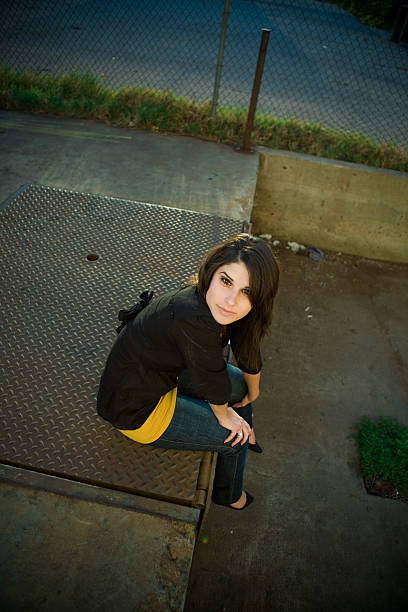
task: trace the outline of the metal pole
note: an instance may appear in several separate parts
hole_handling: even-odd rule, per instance
[[[259,51],[251,98],[248,113],[247,121],[244,134],[242,148],[242,152],[248,152],[250,151],[249,147],[255,112],[261,83],[264,65],[270,33],[271,29],[262,29],[262,36]]]
[[[400,4],[396,18],[394,22],[391,39],[392,43],[393,42],[399,43],[404,34],[404,30],[405,30],[408,24],[408,2],[402,1]]]
[[[221,78],[223,61],[224,50],[226,34],[228,22],[230,4],[230,0],[224,0],[224,8],[222,25],[219,45],[217,62],[216,69],[216,74],[214,86],[211,110],[211,120],[215,119],[217,104],[218,100],[219,88]]]

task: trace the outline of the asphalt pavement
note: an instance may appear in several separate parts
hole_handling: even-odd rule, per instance
[[[408,290],[407,266],[374,261],[330,252],[319,263],[281,247],[278,251],[282,269],[282,278],[271,335],[264,341],[261,395],[254,406],[256,432],[264,453],[249,453],[244,486],[256,497],[254,503],[243,513],[212,505],[195,551],[185,611],[350,612],[405,612],[408,606],[406,580],[408,565],[408,505],[402,501],[369,496],[363,485],[354,441],[351,436],[361,416],[390,415],[408,426],[408,337],[407,330]],[[138,131],[130,132],[93,123],[1,112],[0,125],[2,199],[7,197],[24,183],[39,182],[53,186],[180,206],[183,201],[186,208],[249,220],[257,169],[257,155],[243,156],[224,145]],[[76,551],[72,551],[64,579],[75,596],[92,587],[90,575],[85,582],[75,567]],[[130,572],[131,549],[126,549],[123,610],[133,610],[131,593],[137,586],[137,568]],[[111,610],[109,601],[98,603],[94,610]],[[102,525],[109,530],[109,518]]]
[[[267,0],[232,0],[230,4],[218,104],[248,109],[260,42],[262,28],[271,29],[257,110],[283,118],[297,118],[340,130],[361,133],[383,142],[396,142],[408,148],[408,45],[392,43],[388,32],[362,24],[358,19],[333,4],[313,0],[272,2]],[[222,0],[139,1],[105,0],[95,3],[60,0],[40,3],[22,0],[9,8],[5,2],[0,9],[0,66],[51,74],[74,71],[91,72],[111,87],[138,86],[170,89],[178,95],[197,100],[212,100],[224,4]]]

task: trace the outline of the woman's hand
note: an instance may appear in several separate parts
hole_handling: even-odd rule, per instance
[[[231,431],[230,435],[224,440],[224,444],[234,439],[231,446],[234,446],[240,442],[242,446],[246,442],[251,431],[249,424],[241,417],[237,413],[232,407],[227,407],[226,413],[218,418],[218,420],[221,426]]]
[[[238,402],[233,404],[233,408],[238,408],[243,407],[250,403],[255,401],[259,396],[259,392],[256,393],[251,395],[248,393]]]

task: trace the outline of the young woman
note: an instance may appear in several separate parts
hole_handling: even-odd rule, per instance
[[[261,366],[260,342],[270,326],[274,299],[278,289],[279,267],[268,244],[261,239],[240,233],[210,250],[204,257],[195,281],[190,285],[152,300],[152,293],[144,292],[139,303],[131,310],[118,313],[123,324],[118,328],[119,335],[110,353],[101,379],[97,403],[98,413],[132,440],[162,448],[218,451],[212,498],[214,503],[241,510],[253,502],[253,497],[243,490],[243,475],[249,439],[256,450],[252,424],[252,402],[258,398]],[[223,349],[229,340],[238,368],[224,362]]]

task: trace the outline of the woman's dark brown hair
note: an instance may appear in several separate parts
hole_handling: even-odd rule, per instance
[[[263,239],[242,233],[231,237],[223,243],[210,249],[203,258],[198,273],[198,289],[204,300],[214,274],[219,267],[225,264],[240,262],[244,262],[249,274],[249,297],[252,307],[249,313],[243,318],[231,325],[235,341],[234,351],[237,362],[241,360],[255,370],[258,366],[258,359],[260,342],[269,329],[271,324],[274,299],[278,290],[279,278],[279,266],[269,245]]]

